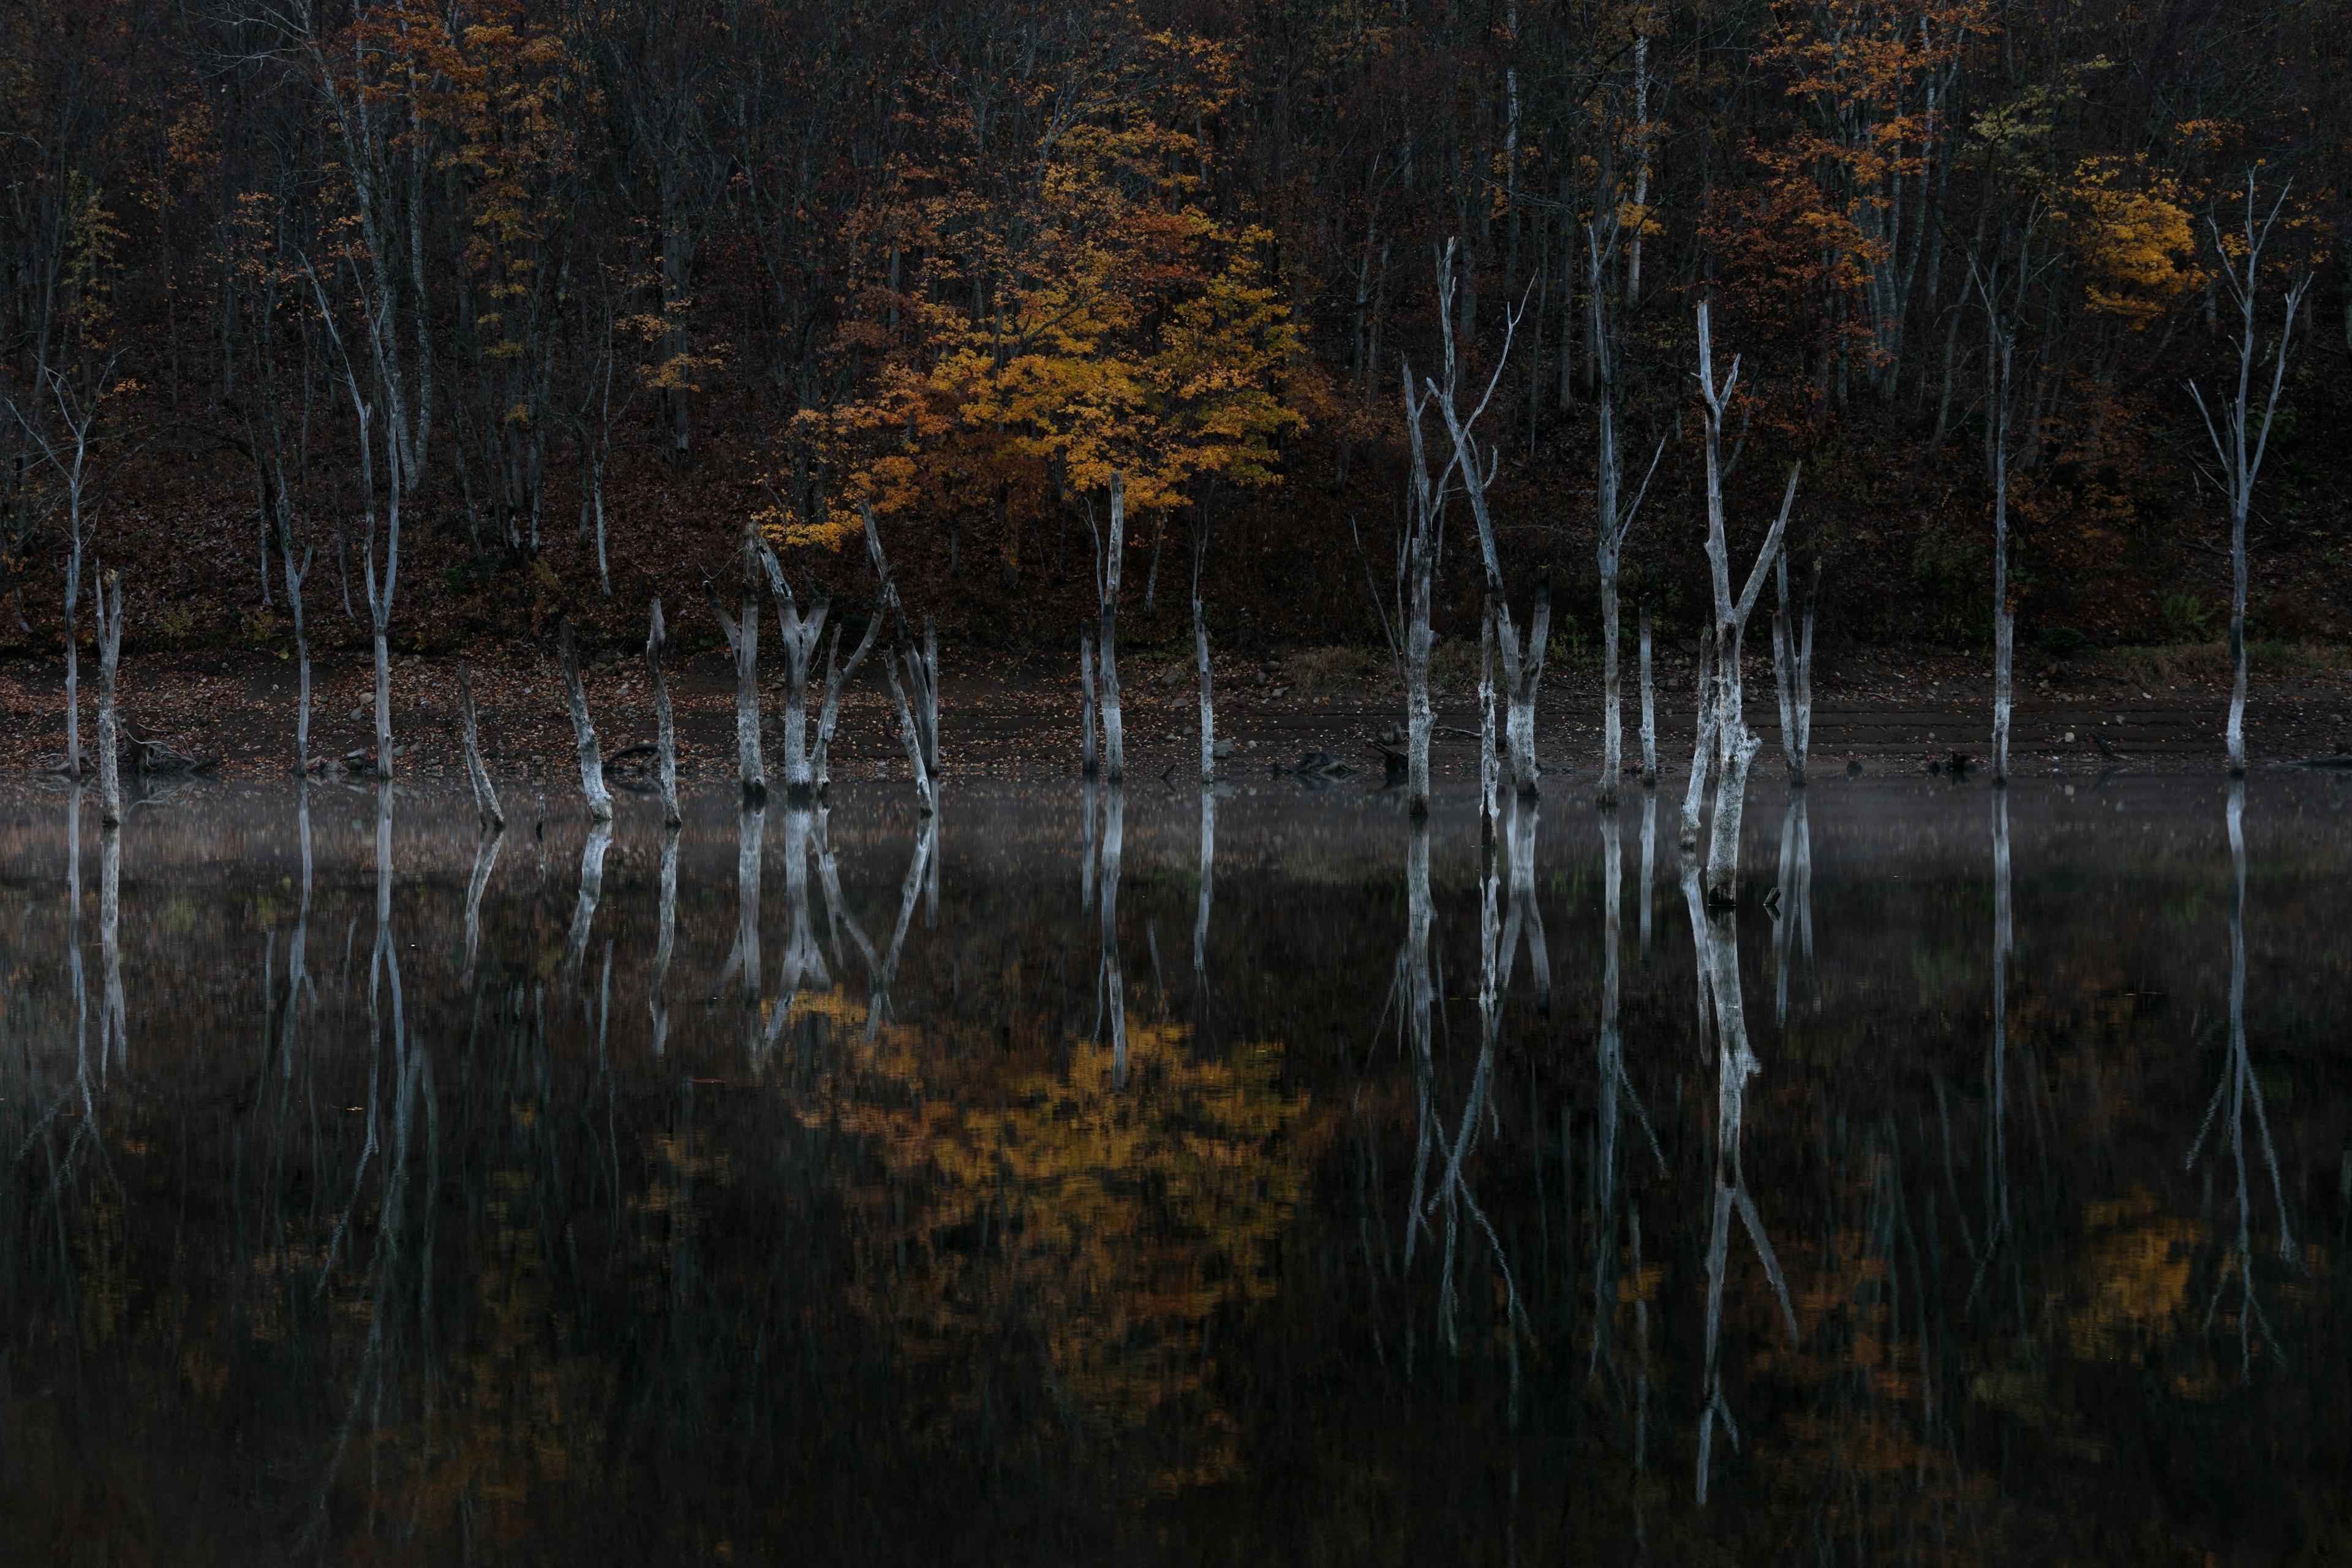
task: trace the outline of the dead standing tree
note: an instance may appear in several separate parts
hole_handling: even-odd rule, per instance
[[[1507,708],[1507,731],[1513,786],[1519,795],[1535,795],[1539,789],[1534,737],[1535,701],[1547,648],[1550,606],[1549,578],[1539,583],[1524,653],[1508,608],[1486,493],[1499,467],[1498,449],[1482,466],[1473,431],[1476,422],[1490,403],[1508,360],[1511,340],[1524,310],[1507,310],[1505,338],[1486,393],[1465,419],[1455,405],[1459,366],[1454,331],[1454,241],[1449,243],[1440,260],[1438,274],[1439,318],[1443,334],[1444,382],[1426,384],[1452,437],[1464,493],[1470,504],[1478,534],[1487,601],[1503,666]]]
[[[1095,579],[1097,591],[1098,616],[1093,676],[1099,683],[1105,776],[1115,785],[1124,781],[1123,720],[1116,660],[1116,627],[1125,542],[1125,488],[1123,472],[1114,469],[1109,476],[1108,540],[1096,523],[1091,496],[1087,499],[1087,517],[1095,545]],[[1085,642],[1081,643],[1081,679],[1090,702],[1093,696]],[[1087,739],[1090,745],[1094,728],[1089,721]]]
[[[97,610],[100,664],[100,695],[98,714],[98,760],[101,825],[110,829],[119,825],[122,816],[116,690],[122,622],[122,601],[119,574],[100,569],[98,574]]]
[[[568,617],[559,626],[559,657],[565,682],[568,710],[574,729],[583,789],[592,819],[599,825],[611,822],[614,813],[612,799],[604,777],[600,742],[588,709],[579,666],[575,636]]]
[[[2210,477],[2223,492],[2229,509],[2231,534],[2232,595],[2230,638],[2233,669],[2232,696],[2225,736],[2231,774],[2242,777],[2246,770],[2243,722],[2247,696],[2247,658],[2244,632],[2248,584],[2246,531],[2252,494],[2281,395],[2294,324],[2310,284],[2308,274],[2284,291],[2284,313],[2273,359],[2273,379],[2258,427],[2252,428],[2251,384],[2260,355],[2257,318],[2260,260],[2292,186],[2282,187],[2267,216],[2257,221],[2255,174],[2247,174],[2244,218],[2239,253],[2233,256],[2223,244],[2218,226],[2208,220],[2216,249],[2226,261],[2221,272],[2241,319],[2235,346],[2239,369],[2234,395],[2222,396],[2218,413],[2208,405],[2193,380],[2189,384],[2223,471]]]
[[[471,666],[461,661],[458,673],[461,700],[463,757],[480,821],[485,829],[495,832],[504,829],[505,821],[496,792],[479,750],[478,717],[473,689]]]
[[[372,372],[380,402],[391,400],[387,415],[387,537],[384,571],[379,583],[375,563],[376,504],[372,437],[376,406],[362,395],[358,364],[345,344],[322,283],[306,258],[303,265],[313,285],[322,320],[341,366],[353,409],[361,458],[361,483],[366,526],[363,552],[363,584],[370,611],[375,672],[376,771],[380,779],[392,777],[394,756],[391,724],[388,631],[398,573],[402,500],[404,493],[404,447],[397,393],[397,351],[385,341],[389,322],[368,305],[365,279],[361,279],[362,304],[366,316]],[[420,427],[416,438],[417,458],[421,462],[423,439]]]
[[[757,805],[765,799],[765,782],[761,746],[758,678],[758,604],[751,526],[747,522],[743,552],[740,622],[729,616],[711,584],[704,583],[706,600],[734,657],[737,679],[737,729],[740,785],[743,801]]]
[[[829,596],[818,595],[803,616],[772,550],[761,540],[757,549],[775,599],[780,640],[786,668],[786,693],[782,731],[784,787],[788,802],[805,805],[814,797],[814,782],[807,740],[807,699],[809,679],[831,606]]]
[[[1772,625],[1772,644],[1783,749],[1791,787],[1806,786],[1811,713],[1811,677],[1814,623],[1814,601],[1819,579],[1818,565],[1805,598],[1801,631],[1792,621],[1788,581],[1787,552],[1783,548],[1775,560],[1777,607]]]
[[[646,656],[648,677],[656,715],[658,776],[663,802],[665,825],[673,827],[682,821],[677,802],[676,743],[674,720],[664,673],[662,656],[667,639],[662,605],[657,596],[651,604]],[[666,841],[666,873],[673,886],[675,879],[675,840]]]
[[[1723,473],[1719,445],[1724,409],[1738,381],[1738,358],[1719,389],[1713,376],[1709,306],[1704,300],[1697,306],[1699,383],[1704,412],[1708,534],[1706,547],[1714,600],[1714,620],[1709,637],[1715,675],[1711,694],[1702,686],[1701,705],[1713,708],[1712,721],[1702,711],[1702,741],[1711,726],[1717,766],[1717,799],[1707,863],[1706,893],[1711,901],[1728,904],[1734,900],[1740,827],[1748,771],[1761,742],[1744,722],[1741,658],[1744,629],[1780,548],[1796,494],[1800,469],[1792,464],[1781,507],[1762,544],[1746,586],[1736,602],[1731,595],[1729,558],[1724,523]],[[1695,847],[1696,813],[1685,808],[1685,848]],[[1694,795],[1702,785],[1701,762],[1694,762]]]
[[[114,359],[110,357],[95,379],[95,392],[78,393],[69,377],[45,362],[36,367],[36,389],[45,384],[58,409],[64,434],[57,438],[11,399],[8,407],[46,463],[56,470],[64,485],[68,542],[64,595],[65,683],[67,742],[63,771],[69,777],[81,778],[84,769],[79,740],[77,622],[89,505],[90,456],[99,413],[111,378]]]
[[[939,659],[935,621],[925,616],[921,647],[918,647],[885,552],[871,505],[860,502],[868,551],[879,580],[879,612],[887,611],[897,633],[896,657],[884,656],[885,674],[899,716],[902,742],[907,750],[921,810],[928,816],[937,810],[939,766]]]

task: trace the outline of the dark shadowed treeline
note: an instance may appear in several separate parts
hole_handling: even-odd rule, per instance
[[[404,652],[548,629],[561,615],[615,635],[656,595],[688,606],[755,520],[798,570],[863,596],[862,503],[952,637],[1065,643],[1087,603],[1109,474],[1123,473],[1143,638],[1173,636],[1198,582],[1221,638],[1372,636],[1366,559],[1389,550],[1403,493],[1402,375],[1438,374],[1437,257],[1459,240],[1452,327],[1502,467],[1491,490],[1513,584],[1555,567],[1571,645],[1599,624],[1594,520],[1664,446],[1650,508],[1624,548],[1623,589],[1685,636],[1701,619],[1692,310],[1711,297],[1717,356],[1742,367],[1723,434],[1738,531],[1759,527],[1790,459],[1808,463],[1791,552],[1836,633],[1975,644],[1992,629],[1993,475],[2007,482],[2008,595],[2042,643],[2218,636],[2229,598],[2221,468],[2185,384],[2229,393],[2247,215],[2276,220],[2254,281],[2258,358],[2286,331],[2285,289],[2311,276],[2253,526],[2253,635],[2340,635],[2344,522],[2318,430],[2341,416],[2347,345],[2345,5],[1915,0],[1329,4],[625,0],[625,4],[7,1],[0,28],[0,643],[49,654],[92,563],[122,569],[132,647],[282,643],[299,576],[311,629],[356,643],[370,621],[366,562],[406,529],[389,637]],[[1482,584],[1457,550],[1443,564],[1440,620],[1467,625]]]

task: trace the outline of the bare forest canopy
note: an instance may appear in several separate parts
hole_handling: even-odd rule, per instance
[[[687,651],[719,644],[700,584],[735,579],[745,522],[760,524],[789,573],[863,605],[876,591],[858,513],[870,505],[903,581],[954,641],[1064,645],[1091,613],[1110,476],[1124,476],[1130,637],[1188,642],[1194,584],[1221,641],[1378,640],[1373,593],[1408,520],[1403,374],[1441,374],[1440,255],[1459,240],[1451,311],[1468,408],[1486,387],[1494,530],[1513,594],[1549,569],[1570,646],[1601,625],[1597,489],[1657,474],[1622,550],[1622,588],[1687,641],[1708,614],[1695,310],[1711,300],[1717,368],[1740,367],[1721,426],[1734,553],[1751,556],[1799,460],[1791,574],[1817,584],[1825,636],[1981,647],[1993,636],[1996,557],[2028,647],[2218,637],[2229,617],[2232,463],[2216,455],[2189,384],[2222,409],[2239,378],[2248,222],[2275,220],[2253,272],[2254,416],[2284,332],[2294,340],[2250,516],[2253,637],[2346,635],[2346,416],[2352,5],[2346,0],[1764,0],[1329,3],[635,0],[603,5],[0,1],[0,647],[57,655],[69,566],[120,571],[133,648],[285,647],[288,568],[308,568],[312,635],[363,642],[386,531],[406,518],[392,646],[435,652],[578,624],[592,642],[638,636],[658,595]],[[1468,636],[1486,580],[1459,510],[1437,586],[1439,630]],[[1995,470],[2006,461],[2007,553],[1995,547]]]

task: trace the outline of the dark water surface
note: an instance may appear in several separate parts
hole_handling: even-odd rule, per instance
[[[1098,799],[1074,784],[951,790],[934,832],[898,789],[857,785],[817,816],[698,796],[676,841],[633,799],[605,848],[571,802],[480,856],[466,803],[442,795],[198,785],[100,835],[94,803],[19,785],[0,800],[0,1558],[11,1563],[1458,1563],[2337,1562],[2352,1552],[2352,849],[2347,780],[2266,773],[2233,796],[2218,780],[1989,788],[1843,778],[1751,798],[1741,907],[1696,924],[1674,843],[1678,798],[1605,816],[1559,791],[1508,821],[1490,873],[1471,796],[1416,834],[1391,795],[1264,785],[1219,802],[1206,890],[1200,799],[1150,784]]]

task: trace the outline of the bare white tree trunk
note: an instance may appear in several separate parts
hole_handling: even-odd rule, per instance
[[[121,795],[120,781],[119,736],[116,693],[122,617],[121,592],[118,574],[100,572],[96,588],[101,672],[101,686],[98,717],[99,753],[98,762],[101,826],[113,827],[121,820]]]
[[[573,629],[568,618],[559,627],[559,657],[566,686],[568,710],[574,730],[583,794],[593,822],[608,823],[613,817],[613,803],[604,777],[599,740],[589,711],[580,671]]]
[[[465,919],[465,959],[462,984],[470,990],[478,953],[480,904],[493,872],[503,837],[501,825],[485,819],[485,828],[479,836],[467,889]]]
[[[505,821],[498,796],[479,750],[478,720],[469,664],[461,661],[458,670],[461,699],[462,738],[464,761],[479,817],[486,828],[502,829]]]
[[[1196,582],[1196,590],[1192,600],[1199,692],[1200,716],[1200,775],[1203,784],[1213,784],[1215,777],[1215,725],[1209,640]]]
[[[2219,228],[2209,220],[2216,248],[2226,263],[2221,271],[2240,314],[2237,342],[2238,374],[2234,394],[2221,398],[2218,419],[2193,382],[2189,384],[2221,468],[2231,527],[2232,592],[2231,637],[2233,674],[2232,695],[2225,738],[2231,774],[2242,777],[2246,767],[2243,722],[2247,696],[2247,660],[2244,629],[2249,575],[2246,552],[2246,527],[2254,489],[2283,387],[2294,326],[2312,280],[2306,274],[2285,290],[2284,316],[2273,360],[2273,380],[2258,427],[2251,409],[2252,380],[2261,353],[2256,322],[2261,256],[2281,211],[2289,188],[2283,186],[2267,217],[2257,221],[2255,174],[2248,172],[2244,219],[2235,252],[2222,243]]]
[[[878,600],[846,668],[836,665],[840,626],[836,626],[828,645],[825,691],[811,755],[811,771],[814,786],[820,795],[829,787],[829,751],[839,716],[842,696],[875,645],[884,620],[884,606]]]
[[[755,803],[765,801],[765,781],[760,733],[760,698],[758,689],[758,633],[759,609],[747,542],[740,623],[730,617],[709,584],[704,584],[709,605],[735,658],[737,680],[737,726],[740,784],[743,800]]]
[[[1714,668],[1715,628],[1711,626],[1702,632],[1694,677],[1696,727],[1693,761],[1680,822],[1678,845],[1685,855],[1696,851],[1698,846],[1703,813],[1717,746],[1717,711]]]
[[[297,647],[298,678],[298,772],[308,773],[310,763],[308,743],[311,715],[311,671],[309,655],[302,589],[316,554],[314,547],[305,544],[301,566],[297,567],[293,558],[291,535],[281,515],[280,527],[281,562]]]
[[[1706,891],[1711,901],[1728,904],[1735,897],[1740,828],[1748,770],[1761,743],[1745,723],[1742,685],[1742,642],[1745,626],[1780,552],[1797,490],[1799,468],[1792,465],[1780,510],[1768,533],[1743,591],[1736,602],[1731,595],[1729,562],[1725,530],[1719,441],[1724,406],[1738,379],[1737,358],[1720,388],[1716,384],[1712,365],[1709,303],[1703,300],[1697,307],[1700,389],[1704,406],[1708,521],[1707,551],[1715,602],[1717,679],[1715,738],[1718,767],[1715,818],[1710,837]]]
[[[761,541],[758,550],[774,596],[786,677],[786,695],[783,719],[784,784],[789,801],[805,804],[813,795],[814,781],[807,739],[807,694],[809,679],[830,607],[829,598],[818,597],[803,617],[772,551]]]
[[[899,716],[901,739],[907,752],[921,810],[927,816],[937,810],[934,781],[925,763],[919,721],[900,679],[898,663],[886,657],[884,666],[887,684]]]
[[[1430,751],[1434,726],[1429,683],[1433,637],[1432,624],[1434,578],[1452,463],[1435,484],[1432,483],[1422,437],[1422,410],[1436,395],[1416,385],[1408,358],[1401,361],[1405,418],[1412,460],[1406,528],[1400,536],[1397,566],[1397,615],[1401,621],[1402,667],[1407,706],[1408,813],[1417,820],[1426,816],[1431,801]]]
[[[1657,779],[1655,697],[1653,666],[1652,626],[1649,607],[1645,599],[1638,611],[1639,662],[1639,680],[1641,705],[1642,783],[1645,788],[1654,788]]]
[[[1513,793],[1525,797],[1538,795],[1540,769],[1535,748],[1535,704],[1547,649],[1550,607],[1549,574],[1539,580],[1526,650],[1521,650],[1506,605],[1498,596],[1494,602],[1494,622],[1503,670],[1507,705],[1507,741]]]
[[[677,796],[677,771],[674,718],[666,683],[663,658],[667,639],[665,619],[658,596],[651,604],[646,659],[656,722],[657,767],[666,826],[674,827],[682,821]]]
[[[1108,541],[1097,538],[1097,576],[1099,609],[1097,652],[1104,732],[1106,780],[1116,786],[1124,780],[1123,720],[1116,658],[1116,629],[1124,549],[1125,500],[1123,473],[1115,469],[1110,476]]]
[[[899,714],[919,796],[926,814],[936,809],[940,762],[939,701],[940,670],[935,622],[926,616],[923,643],[919,650],[883,546],[871,505],[860,504],[869,553],[880,582],[880,599],[895,622],[898,642],[896,663],[886,655],[885,668]]]
[[[1541,671],[1549,615],[1549,584],[1539,586],[1536,617],[1541,622],[1522,661],[1507,600],[1486,492],[1499,468],[1498,450],[1482,465],[1472,430],[1499,382],[1521,311],[1507,309],[1506,337],[1485,395],[1465,419],[1456,406],[1458,363],[1453,323],[1454,243],[1450,241],[1438,267],[1439,314],[1444,353],[1444,384],[1429,384],[1428,391],[1444,418],[1454,445],[1455,459],[1448,472],[1459,470],[1462,491],[1470,503],[1478,535],[1492,628],[1502,648],[1508,687],[1511,761],[1514,787],[1526,794],[1539,789],[1534,743],[1534,699]]]
[[[101,962],[103,973],[100,1060],[127,1066],[127,1006],[121,974],[120,936],[121,829],[114,821],[102,821],[100,838],[101,876],[100,902]]]
[[[1480,804],[1482,845],[1492,854],[1500,832],[1501,774],[1495,681],[1496,646],[1501,605],[1490,597],[1482,622],[1480,671],[1477,696],[1480,717]]]
[[[68,563],[64,618],[64,633],[66,644],[66,674],[65,679],[67,744],[65,767],[68,776],[79,780],[84,774],[79,729],[78,651],[77,611],[81,573],[81,543],[77,531]]]
[[[1079,638],[1079,664],[1082,711],[1082,741],[1081,749],[1082,776],[1094,778],[1099,772],[1097,748],[1098,716],[1096,681],[1093,629],[1086,628],[1081,631]]]
[[[1787,578],[1787,558],[1785,549],[1775,562],[1777,605],[1771,630],[1777,692],[1779,700],[1782,747],[1791,786],[1803,787],[1807,783],[1811,715],[1811,677],[1813,610],[1809,595],[1801,634],[1792,624]]]

